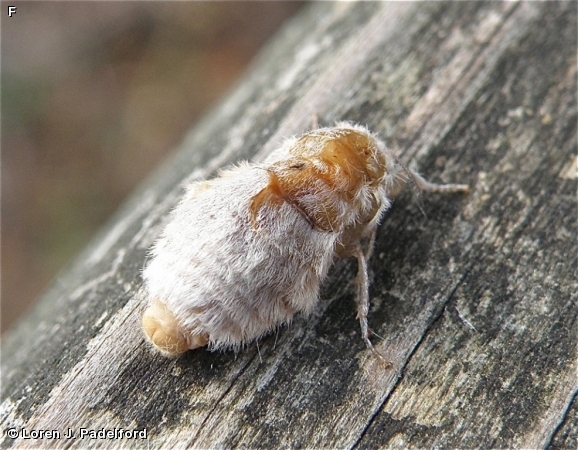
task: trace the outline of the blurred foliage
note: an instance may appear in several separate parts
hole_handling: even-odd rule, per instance
[[[180,140],[183,134],[195,121],[243,72],[251,58],[285,20],[303,4],[296,2],[18,2],[15,17],[2,16],[2,179],[2,267],[2,332],[42,293],[58,270],[67,263],[130,192]]]

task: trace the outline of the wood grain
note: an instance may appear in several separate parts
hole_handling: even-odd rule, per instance
[[[2,447],[166,447],[483,448],[574,448],[578,447],[577,362],[577,193],[576,102],[577,7],[575,2],[361,3],[323,2],[304,9],[267,47],[239,87],[187,135],[173,157],[139,189],[2,344]],[[262,159],[287,136],[309,129],[314,114],[324,126],[342,119],[362,123],[377,131],[407,164],[413,161],[428,180],[471,184],[472,192],[468,197],[403,193],[380,228],[370,267],[371,291],[370,324],[378,350],[394,362],[395,370],[385,370],[361,341],[353,298],[354,261],[337,261],[322,291],[317,311],[236,354],[194,351],[171,361],[153,353],[145,343],[138,323],[145,302],[140,275],[147,251],[182,192],[183,181],[213,176],[218,169],[242,159]],[[147,429],[147,439],[9,439],[7,428],[20,430]]]

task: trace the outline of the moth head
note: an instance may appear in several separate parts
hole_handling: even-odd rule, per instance
[[[301,166],[292,162],[292,167],[300,167],[301,172],[308,166],[315,170],[318,176],[336,188],[350,191],[357,189],[366,184],[373,185],[378,185],[387,173],[388,159],[384,144],[363,127],[348,125],[343,125],[335,128],[323,128],[306,133],[297,139],[290,152],[292,156],[301,161]]]

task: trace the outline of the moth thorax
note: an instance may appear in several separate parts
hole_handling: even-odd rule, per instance
[[[385,155],[375,138],[364,132],[348,128],[338,128],[330,130],[318,130],[304,135],[296,141],[290,152],[293,157],[273,164],[269,171],[270,177],[268,186],[254,197],[252,203],[253,219],[261,207],[266,204],[272,205],[286,202],[292,205],[317,229],[321,231],[341,232],[343,228],[350,225],[353,218],[359,217],[360,212],[374,209],[372,195],[361,195],[363,190],[376,190],[386,171],[386,162]]]

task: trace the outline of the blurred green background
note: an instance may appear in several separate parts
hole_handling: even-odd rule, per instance
[[[2,1],[1,56],[1,330],[5,331],[32,305],[57,273],[83,246],[130,192],[180,141],[184,133],[209,106],[213,105],[244,71],[251,59],[283,23],[304,4],[297,2],[9,2],[18,9],[11,19],[6,14],[8,3]]]

